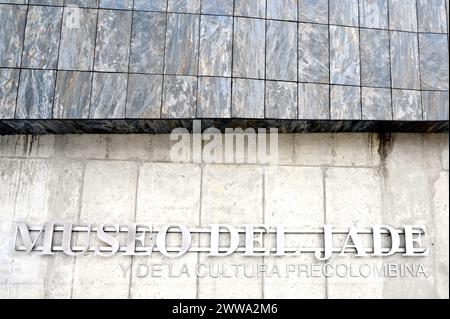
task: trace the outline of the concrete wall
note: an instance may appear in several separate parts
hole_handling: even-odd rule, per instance
[[[167,135],[116,135],[0,136],[0,298],[27,297],[59,297],[66,298],[111,297],[137,298],[144,297],[188,298],[217,297],[353,298],[375,297],[448,298],[449,280],[449,159],[448,134],[395,134],[388,136],[373,134],[306,134],[280,136],[280,167],[275,175],[269,174],[262,165],[170,163],[169,153],[170,143]],[[141,262],[169,263],[158,255],[148,258],[119,256],[107,259],[95,256],[69,257],[61,255],[46,257],[15,252],[8,246],[12,237],[12,222],[22,220],[35,225],[60,218],[76,222],[107,223],[151,222],[155,223],[178,222],[193,226],[204,226],[212,222],[285,224],[295,227],[316,227],[326,223],[344,227],[355,225],[367,226],[383,223],[395,226],[406,224],[421,224],[429,227],[430,257],[413,258],[414,262],[424,263],[429,277],[367,278],[310,277],[285,279],[271,278],[206,278],[186,277],[138,278],[136,266]],[[349,257],[333,258],[330,263],[411,263],[411,259],[397,256],[366,261]],[[276,259],[272,257],[255,258],[250,262],[279,263],[314,263],[312,254],[294,258]],[[183,262],[191,265],[212,259],[203,254],[189,253],[183,258],[173,261],[174,267]],[[133,261],[132,275],[123,276],[119,263],[126,265]],[[223,261],[237,263],[251,261],[242,257],[232,256]]]

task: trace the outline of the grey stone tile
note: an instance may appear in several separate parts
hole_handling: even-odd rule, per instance
[[[16,105],[16,101],[20,71],[17,69],[0,69],[0,119],[13,119],[15,111]]]
[[[133,7],[133,0],[100,0],[99,5],[100,8],[113,9],[126,9],[131,10]]]
[[[190,13],[198,13],[200,12],[201,0],[168,0],[168,10],[169,12]]]
[[[232,15],[233,13],[233,4],[234,0],[202,0],[202,13],[208,14],[227,15]]]
[[[128,80],[128,88],[126,110],[126,118],[147,118],[149,119],[160,118],[162,97],[162,75],[130,74]]]
[[[201,118],[229,118],[231,115],[231,79],[226,78],[208,77],[201,77],[199,80],[199,88],[198,99],[197,116]]]
[[[135,12],[133,18],[132,37],[130,57],[130,72],[148,73],[152,73],[163,74],[164,47],[166,22],[166,13],[140,12]]]
[[[135,10],[154,11],[166,11],[167,7],[167,0],[134,0],[134,8]]]
[[[53,111],[53,118],[62,119],[87,119],[89,115],[90,100],[92,77],[92,73],[90,72],[58,71],[56,83],[55,100]]]
[[[16,67],[20,66],[23,43],[23,38],[27,8],[26,6],[6,5],[0,5],[0,67]]]
[[[58,68],[69,70],[93,70],[93,63],[95,47],[95,33],[97,18],[97,9],[64,8],[64,14],[62,28],[61,40],[59,52]]]
[[[321,84],[303,83],[299,83],[298,88],[298,119],[330,119],[330,90],[329,85]]]
[[[128,70],[129,50],[130,52],[131,23],[132,15],[130,11],[108,10],[99,10],[97,32],[96,49],[94,67],[96,71],[121,72],[125,72]]]
[[[297,16],[298,10],[297,4],[298,0],[267,0],[267,19],[290,20],[297,20]]]
[[[272,119],[297,119],[297,100],[298,96],[297,89],[297,83],[287,82],[266,81],[265,90],[265,117]]]
[[[407,31],[417,32],[417,19],[416,0],[389,0],[389,18],[390,30]]]
[[[330,98],[331,102],[331,119],[338,120],[354,120],[361,119],[361,107],[360,88],[351,86],[331,86]]]
[[[165,74],[186,75],[197,75],[199,36],[199,16],[182,14],[169,14],[168,17],[166,37],[165,68]]]
[[[389,31],[366,29],[361,29],[360,32],[361,40],[360,44],[361,56],[361,82],[363,86],[391,87],[390,74],[390,62],[389,39]]]
[[[398,32],[390,32],[391,56],[391,63],[392,85],[393,88],[408,89],[420,89],[419,67],[418,44],[417,35],[412,33]]]
[[[195,113],[197,97],[197,78],[193,76],[164,76],[163,95],[162,118],[191,118],[195,117]]]
[[[28,2],[28,0],[0,0],[0,3],[9,4],[27,4]]]
[[[422,94],[423,116],[423,119],[429,121],[440,120],[440,121],[444,120],[449,121],[449,92],[437,91],[423,91]]]
[[[299,25],[298,50],[298,73],[299,81],[308,82],[312,82],[329,83],[329,35],[328,26],[321,25],[300,23]]]
[[[363,120],[392,120],[391,89],[375,88],[370,88],[362,87],[362,112]]]
[[[126,93],[127,79],[127,74],[105,73],[94,73],[91,98],[91,104],[89,118],[94,119],[124,118],[125,114]]]
[[[388,13],[388,0],[359,0],[360,6],[360,27],[372,28],[387,29],[389,28]]]
[[[210,76],[231,76],[232,48],[233,17],[213,16],[202,16],[200,31],[200,45],[199,74]]]
[[[236,18],[234,28],[234,40],[233,63],[233,75],[237,77],[262,78],[264,77],[265,62],[265,21],[261,20],[244,18]]]
[[[420,55],[421,87],[426,90],[449,90],[449,61],[448,38],[446,34],[419,34],[420,48]]]
[[[358,0],[329,0],[329,6],[330,24],[339,25],[349,26],[353,26],[357,27],[359,23],[359,19]]]
[[[98,8],[99,0],[65,0],[65,5],[68,6],[74,6],[88,8]]]
[[[233,79],[232,106],[232,117],[237,118],[264,118],[264,81],[260,80],[237,79]]]
[[[328,17],[329,11],[328,0],[298,0],[298,20],[301,22],[321,23],[328,24]]]
[[[359,42],[359,34],[357,28],[330,26],[330,66],[331,84],[358,85],[360,84],[360,65]]]
[[[57,68],[58,49],[60,36],[62,15],[63,7],[35,6],[30,6],[28,12],[26,27],[22,66],[47,69],[48,68]]]
[[[450,17],[450,1],[448,0],[446,0],[446,6],[447,22],[447,33],[449,33]]]
[[[418,26],[419,32],[424,32],[447,33],[447,28],[446,5],[445,0],[444,0],[417,0],[418,20]]]
[[[51,5],[62,6],[64,4],[64,0],[29,0],[28,2],[29,4],[46,5]]]
[[[392,92],[393,120],[422,120],[421,95],[420,91],[402,90],[398,90],[394,89]]]
[[[266,78],[274,80],[297,81],[297,31],[297,23],[292,22],[274,21],[267,21],[266,54]]]
[[[265,18],[266,6],[266,0],[235,0],[234,3],[234,13],[236,16],[253,17]]]
[[[52,116],[52,107],[54,96],[54,88],[56,72],[48,70],[21,70],[16,112],[16,119],[50,119]]]

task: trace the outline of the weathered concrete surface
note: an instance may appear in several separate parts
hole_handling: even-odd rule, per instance
[[[340,298],[448,298],[449,280],[449,157],[448,134],[396,134],[383,136],[376,134],[290,134],[279,136],[279,167],[274,171],[264,169],[265,165],[186,163],[170,162],[170,143],[168,135],[122,135],[0,136],[0,298],[86,298],[93,297],[170,298],[195,297]],[[36,224],[60,218],[76,222],[151,222],[155,223],[180,222],[195,227],[215,222],[285,224],[295,227],[313,227],[328,223],[345,226],[384,223],[396,226],[412,223],[427,225],[431,243],[431,256],[414,260],[424,264],[429,274],[428,278],[331,278],[317,277],[284,279],[264,278],[219,279],[187,277],[175,278],[164,275],[160,278],[137,276],[139,263],[169,263],[157,255],[149,259],[141,257],[133,259],[132,274],[124,277],[119,264],[128,265],[132,260],[126,257],[104,258],[90,256],[71,258],[60,255],[50,258],[13,252],[10,247],[13,221],[22,220]],[[265,264],[316,263],[311,254],[296,258],[264,258]],[[397,256],[386,259],[355,260],[335,258],[330,263],[365,263],[412,262]],[[206,255],[191,253],[182,259],[170,262],[176,267],[183,263],[191,265],[212,259]],[[224,259],[226,263],[263,263],[261,257],[250,260],[234,256]]]

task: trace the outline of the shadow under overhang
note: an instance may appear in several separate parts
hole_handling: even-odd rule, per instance
[[[11,119],[0,120],[0,135],[31,134],[39,135],[48,134],[166,134],[179,127],[184,128],[192,132],[194,120],[200,120],[202,131],[213,126],[223,132],[227,128],[277,128],[279,133],[326,133],[349,132],[399,132],[422,133],[449,133],[449,121],[382,121],[360,120],[309,120],[267,119],[40,119],[12,120]]]

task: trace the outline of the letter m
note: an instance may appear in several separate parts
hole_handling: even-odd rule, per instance
[[[53,232],[55,223],[51,222],[45,223],[43,227],[42,227],[34,240],[33,240],[31,235],[30,230],[27,224],[22,222],[16,222],[15,235],[15,246],[17,250],[17,243],[20,235],[26,251],[29,255],[35,248],[38,241],[41,237],[44,232],[43,240],[42,251],[42,255],[53,255],[52,248]]]

